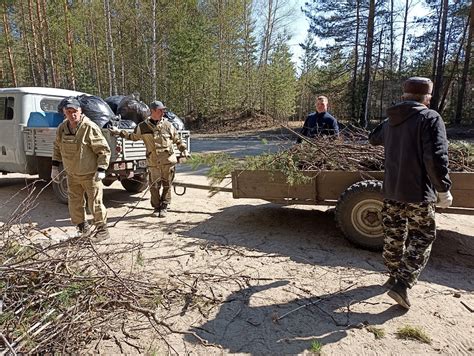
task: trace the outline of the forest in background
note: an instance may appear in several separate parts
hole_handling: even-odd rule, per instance
[[[105,97],[112,95],[138,93],[146,104],[154,99],[162,100],[179,115],[205,117],[228,112],[257,112],[270,115],[277,120],[304,119],[307,113],[314,110],[314,97],[322,94],[330,97],[330,109],[337,118],[365,127],[372,120],[381,120],[387,107],[400,98],[402,81],[411,75],[429,76],[434,82],[432,105],[450,123],[472,124],[474,118],[473,99],[474,95],[472,53],[473,29],[473,6],[470,0],[308,0],[302,8],[310,23],[299,64],[294,63],[288,43],[291,37],[290,26],[298,9],[288,0],[84,0],[0,0],[1,21],[0,46],[0,87],[27,86],[43,86],[73,89]],[[424,17],[410,16],[417,2],[428,10]]]

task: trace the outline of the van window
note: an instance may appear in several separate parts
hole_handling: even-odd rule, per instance
[[[12,97],[0,97],[0,120],[13,120],[14,114],[14,98]]]
[[[40,102],[40,108],[45,112],[53,112],[57,113],[58,111],[58,106],[63,99],[62,98],[58,99],[50,98],[42,98]]]

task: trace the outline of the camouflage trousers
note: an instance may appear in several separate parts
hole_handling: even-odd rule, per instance
[[[154,166],[149,167],[150,179],[150,183],[151,205],[156,209],[160,209],[161,204],[170,204],[171,200],[171,185],[174,179],[175,173],[175,165],[171,164],[166,164],[153,167]],[[160,188],[162,188],[161,195],[160,192]]]
[[[406,203],[385,199],[382,211],[382,220],[385,236],[383,255],[384,263],[389,270],[390,275],[405,283],[410,288],[416,283],[419,276],[426,265],[430,255],[432,245],[436,237],[435,212],[435,204],[427,202],[417,203]]]

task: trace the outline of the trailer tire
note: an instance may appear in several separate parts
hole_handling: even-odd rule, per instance
[[[355,183],[346,189],[341,195],[337,203],[335,214],[337,224],[347,239],[356,245],[363,248],[377,251],[382,249],[384,241],[383,226],[382,227],[381,213],[383,205],[382,182],[375,180],[368,180]]]
[[[148,186],[148,177],[147,173],[142,175],[137,175],[130,179],[121,179],[121,183],[124,188],[127,192],[134,193],[138,193],[144,191]]]
[[[52,184],[53,191],[58,201],[64,204],[68,204],[68,191],[67,176],[65,170],[64,172],[62,166],[60,166],[59,169],[60,172],[63,171],[60,175],[59,178],[59,183],[57,183],[53,181]]]

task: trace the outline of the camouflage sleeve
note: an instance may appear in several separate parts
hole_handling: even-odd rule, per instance
[[[89,131],[88,139],[90,146],[92,150],[97,156],[97,162],[99,170],[105,170],[108,168],[110,159],[111,153],[108,143],[101,131],[100,128],[94,126],[90,126]]]
[[[62,162],[62,158],[60,149],[60,145],[62,138],[63,126],[61,123],[57,129],[54,143],[52,160],[54,163],[61,162]]]
[[[133,133],[131,133],[125,130],[121,130],[120,133],[120,137],[130,140],[135,141],[142,140],[143,138],[141,132],[140,126],[138,124],[135,128]]]
[[[171,129],[171,135],[173,143],[176,144],[176,145],[180,152],[182,152],[186,150],[187,148],[186,144],[184,143],[175,127],[172,125],[170,125]]]

